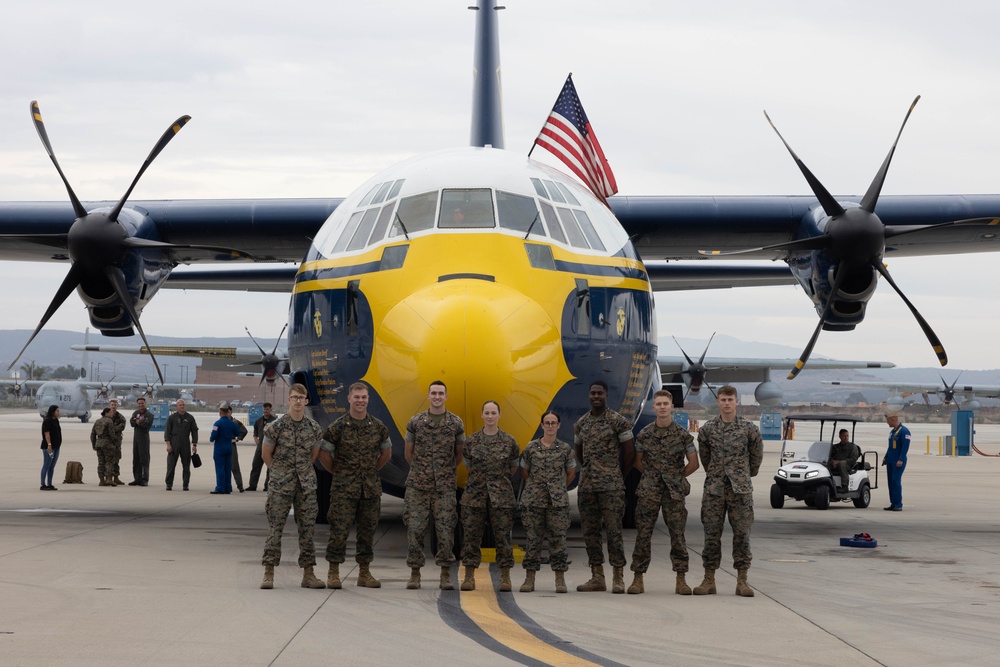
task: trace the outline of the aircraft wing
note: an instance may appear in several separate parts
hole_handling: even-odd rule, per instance
[[[969,395],[973,394],[984,397],[1000,397],[1000,385],[958,385],[946,387],[939,383],[926,383],[888,382],[870,381],[826,381],[822,383],[838,386],[876,388],[886,389],[898,393],[944,394],[948,391],[961,395]]]
[[[151,353],[160,356],[173,356],[224,359],[252,358],[256,360],[260,357],[260,351],[253,347],[213,347],[181,346],[155,346],[87,345],[72,345],[72,350],[93,352],[146,355]],[[283,358],[287,357],[287,349],[277,349],[276,354]],[[179,385],[175,388],[188,387],[192,385]],[[162,385],[169,388],[171,385]],[[197,385],[203,387],[208,385]]]
[[[23,388],[34,389],[38,388],[48,380],[27,380],[5,379],[0,379],[0,386],[14,387],[19,386]]]
[[[712,386],[719,386],[726,383],[747,382],[759,382],[768,380],[770,369],[786,370],[796,365],[796,359],[721,357],[709,357],[704,363],[711,368]],[[886,368],[892,368],[896,365],[890,362],[816,359],[810,360],[807,370]],[[662,355],[657,357],[661,372],[665,376],[680,373],[689,367],[685,356],[668,356]]]
[[[162,384],[156,383],[153,387],[154,391],[158,391],[162,389],[191,390],[206,389],[235,389],[240,388],[240,385],[226,384],[199,384],[187,383],[183,384],[173,383],[168,383]],[[108,384],[109,388],[115,391],[120,390],[147,390],[151,385],[139,382],[113,382]],[[87,387],[92,389],[100,387]]]

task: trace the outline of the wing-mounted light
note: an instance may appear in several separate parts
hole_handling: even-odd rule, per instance
[[[123,309],[148,348],[148,343],[140,322],[135,299],[129,291],[129,282],[122,268],[127,253],[134,250],[156,250],[166,253],[183,248],[200,248],[228,254],[237,254],[253,260],[251,255],[233,249],[175,244],[132,236],[129,228],[121,224],[119,217],[126,202],[142,175],[158,155],[189,120],[190,116],[182,116],[171,124],[156,143],[124,194],[110,210],[88,212],[81,203],[55,157],[37,102],[32,100],[30,110],[35,129],[47,154],[54,165],[65,187],[76,218],[64,238],[45,234],[45,240],[28,235],[8,236],[3,238],[22,238],[66,248],[72,263],[67,274],[28,341],[8,368],[13,366],[47,322],[75,289],[101,303],[103,308],[113,307]],[[150,355],[162,384],[162,374],[154,356]]]

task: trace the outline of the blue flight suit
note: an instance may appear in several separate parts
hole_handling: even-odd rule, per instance
[[[887,451],[885,457],[886,471],[890,501],[890,506],[894,508],[902,508],[901,479],[906,466],[908,449],[911,441],[911,434],[908,428],[901,423],[890,432]]]
[[[232,463],[233,443],[239,436],[239,429],[238,424],[227,416],[223,416],[214,423],[210,437],[210,441],[214,442],[214,451],[213,456],[217,478],[215,493],[232,493]]]

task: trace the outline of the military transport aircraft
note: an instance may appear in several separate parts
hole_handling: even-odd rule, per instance
[[[499,400],[505,429],[523,444],[536,432],[540,414],[549,407],[564,414],[562,438],[567,439],[590,382],[598,377],[610,384],[609,405],[634,420],[652,389],[659,384],[653,290],[800,283],[819,315],[818,327],[792,371],[801,370],[821,329],[847,331],[861,322],[880,275],[902,295],[881,262],[886,257],[997,250],[1000,195],[879,197],[895,144],[863,197],[833,197],[790,150],[815,196],[612,196],[606,204],[572,176],[505,148],[501,111],[498,6],[479,0],[477,4],[471,145],[420,155],[387,168],[344,198],[296,199],[127,201],[131,186],[119,201],[80,202],[59,168],[37,105],[30,107],[35,127],[68,192],[71,203],[15,202],[0,204],[0,259],[69,262],[69,273],[39,322],[40,329],[75,288],[88,308],[92,324],[111,336],[138,329],[141,309],[161,287],[290,291],[289,356],[293,379],[309,387],[311,414],[325,425],[347,409],[337,389],[359,379],[373,387],[369,409],[389,425],[396,448],[382,475],[386,488],[399,494],[406,474],[401,435],[408,417],[424,407],[428,383],[439,378],[449,385],[448,407],[476,429],[483,401]],[[172,272],[181,263],[247,260],[294,263],[298,268],[249,266],[245,270]],[[766,267],[672,262],[735,253],[738,259],[779,259],[785,264]],[[141,173],[188,120],[185,116],[172,123],[143,166]],[[942,344],[907,300],[942,364],[947,360]]]
[[[941,375],[941,384],[907,382],[865,381],[824,381],[823,383],[837,386],[878,388],[896,392],[897,396],[891,397],[887,403],[902,406],[905,402],[905,396],[920,394],[924,396],[925,400],[928,395],[935,395],[939,397],[944,405],[949,405],[954,403],[963,409],[977,411],[983,406],[977,398],[1000,398],[1000,385],[974,385],[970,384],[958,385],[961,373],[950,385]]]

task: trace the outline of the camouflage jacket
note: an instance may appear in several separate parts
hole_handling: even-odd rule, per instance
[[[114,436],[114,424],[110,417],[105,416],[99,418],[93,425],[91,433],[91,440],[93,449],[114,447],[115,443]]]
[[[527,507],[569,507],[567,488],[567,472],[576,468],[575,455],[572,448],[565,442],[558,440],[549,447],[544,446],[539,438],[531,441],[522,452],[519,466],[529,471],[521,497],[521,505]]]
[[[321,448],[331,453],[333,458],[333,466],[331,494],[336,493],[348,498],[369,498],[381,496],[381,484],[376,466],[377,460],[381,452],[391,447],[388,430],[380,420],[369,415],[363,420],[354,419],[348,412],[336,420],[328,427],[320,444]]]
[[[720,417],[716,417],[703,424],[698,433],[698,446],[700,459],[706,474],[704,488],[705,493],[712,495],[724,495],[725,481],[729,480],[735,493],[753,493],[751,478],[757,474],[763,458],[763,446],[759,429],[752,423],[738,415],[730,425],[723,422]]]
[[[113,434],[114,444],[120,446],[123,441],[123,433],[127,424],[127,420],[121,412],[116,412],[114,416],[111,420],[113,425]]]
[[[684,476],[683,471],[687,464],[687,454],[696,452],[693,436],[675,422],[671,422],[666,428],[659,428],[653,422],[642,429],[636,439],[636,450],[643,455],[643,470],[636,494],[641,497],[648,496],[661,497],[668,491],[672,500],[683,500],[690,492],[690,484]]]
[[[510,470],[518,464],[519,449],[513,437],[501,430],[495,436],[488,436],[480,429],[466,440],[464,451],[464,460],[468,473],[468,480],[462,498],[462,504],[471,507],[486,507],[488,498],[490,507],[513,508],[515,503]]]
[[[305,415],[299,422],[294,420],[287,414],[268,424],[264,431],[264,444],[274,446],[270,475],[269,489],[271,493],[292,495],[300,487],[308,494],[315,495],[317,483],[315,469],[312,460],[312,450],[319,448],[323,432],[319,424]]]
[[[582,471],[579,491],[586,492],[624,491],[624,484],[620,461],[621,444],[633,439],[632,425],[626,418],[610,409],[606,409],[600,416],[594,416],[588,411],[574,425],[574,444],[582,447]]]
[[[441,492],[455,489],[457,485],[455,459],[456,448],[465,444],[464,424],[459,416],[447,411],[435,422],[434,416],[426,411],[413,416],[406,426],[406,437],[413,443],[412,460],[406,483],[407,487]]]

